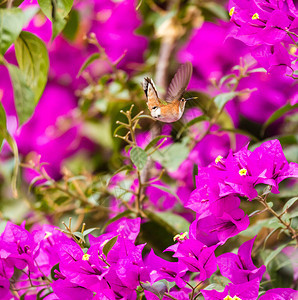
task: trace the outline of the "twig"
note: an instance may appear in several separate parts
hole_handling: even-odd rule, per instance
[[[282,218],[283,213],[279,215],[279,214],[274,211],[268,204],[266,201],[266,196],[268,195],[267,193],[264,197],[264,198],[261,196],[259,196],[255,199],[258,201],[269,211],[277,218],[282,225],[286,227],[287,230],[291,233],[292,237],[292,238],[296,240],[296,246],[298,246],[298,235],[294,228],[291,227],[290,223],[286,223]]]

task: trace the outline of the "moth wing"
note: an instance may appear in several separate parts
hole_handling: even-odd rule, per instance
[[[185,91],[189,83],[190,79],[192,75],[193,68],[191,62],[186,62],[185,64],[181,65],[171,82],[168,89],[165,100],[167,102],[171,102],[176,99],[180,99]]]
[[[157,90],[156,89],[155,85],[152,79],[148,77],[145,77],[142,85],[147,98],[147,104],[150,111],[155,106],[160,106],[160,102]]]

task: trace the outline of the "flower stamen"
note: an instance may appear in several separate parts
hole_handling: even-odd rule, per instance
[[[247,169],[243,168],[240,170],[239,171],[239,175],[241,176],[245,176],[247,173]]]

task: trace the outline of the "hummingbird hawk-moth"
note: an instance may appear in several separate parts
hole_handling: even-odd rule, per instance
[[[166,94],[164,101],[160,99],[156,88],[154,83],[152,79],[148,77],[144,78],[143,84],[143,88],[147,98],[147,105],[151,113],[152,117],[160,121],[169,123],[174,122],[178,120],[182,117],[184,111],[186,100],[193,99],[195,98],[183,99],[182,97],[189,83],[192,73],[193,68],[191,62],[186,62],[185,64],[181,65],[171,81]]]

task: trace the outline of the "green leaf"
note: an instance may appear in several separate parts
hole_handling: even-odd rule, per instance
[[[241,234],[245,236],[252,237],[258,234],[263,227],[271,229],[283,228],[283,225],[275,218],[268,218],[270,219],[266,219],[260,220],[254,224],[250,226],[244,231]]]
[[[69,12],[68,20],[63,30],[63,34],[68,40],[73,41],[75,40],[79,27],[80,17],[79,12],[76,10],[71,10],[70,14]]]
[[[48,289],[46,288],[42,288],[36,295],[36,300],[41,300],[45,297],[40,295],[46,290]]]
[[[165,249],[173,244],[173,238],[178,232],[169,224],[162,220],[162,219],[152,212],[148,213],[146,210],[146,215],[151,219],[146,222],[141,224],[141,228],[140,235],[142,242],[148,243],[152,248],[161,252]],[[166,255],[168,254],[164,253]]]
[[[7,128],[6,127],[6,114],[3,106],[2,105],[1,101],[0,104],[0,152],[1,150],[2,144],[6,135]]]
[[[236,97],[239,93],[237,92],[229,92],[225,93],[222,93],[218,95],[214,98],[214,102],[219,110],[220,110],[224,107],[226,103]]]
[[[51,294],[53,294],[53,291],[51,290],[39,299],[40,300],[47,299],[45,298]]]
[[[92,228],[85,230],[83,233],[83,235],[84,237],[96,230],[99,230],[99,228]]]
[[[219,292],[223,292],[224,291],[224,287],[222,285],[214,283],[209,284],[208,286],[204,287],[204,290],[215,290]]]
[[[270,276],[273,288],[289,288],[291,285],[293,281],[293,268],[289,259],[284,253],[280,252],[271,261],[266,267],[267,267],[267,271]],[[270,251],[264,251],[261,255],[266,258],[270,255]]]
[[[287,104],[283,106],[277,110],[270,116],[262,127],[262,131],[261,132],[263,136],[267,127],[275,121],[281,117],[288,112],[297,108],[298,108],[298,103],[296,103],[296,104],[292,106],[291,104]]]
[[[100,58],[100,53],[95,53],[91,55],[85,60],[85,61],[81,67],[77,75],[77,79],[82,73],[91,63]],[[115,131],[114,134],[116,133]]]
[[[256,73],[267,73],[267,70],[261,67],[260,68],[256,68],[248,71],[247,74]]]
[[[209,118],[205,115],[201,115],[203,116],[196,117],[184,125],[179,131],[177,135],[178,140],[179,139],[184,131],[190,127],[191,126],[195,124],[200,122],[209,120]]]
[[[289,209],[298,199],[298,197],[294,197],[290,199],[289,199],[284,206],[282,210],[283,211],[285,211]]]
[[[106,258],[109,252],[113,247],[117,241],[118,237],[118,235],[116,236],[111,239],[104,245],[102,251],[104,255],[105,253]]]
[[[48,19],[52,21],[52,39],[53,39],[62,31],[66,24],[66,22],[64,18],[68,15],[71,9],[73,4],[73,0],[38,0],[39,5],[44,14],[46,15]]]
[[[188,146],[187,145],[188,141],[188,137],[184,137],[181,143],[175,143],[171,145],[165,147],[156,151],[152,154],[152,158],[157,161],[161,163],[163,167],[165,167],[168,171],[172,171],[172,172],[176,171],[184,160],[188,157],[190,150]]]
[[[73,232],[73,235],[77,237],[83,241],[85,243],[84,235],[80,232]]]
[[[291,242],[289,242],[284,244],[283,244],[278,247],[278,248],[271,252],[270,253],[266,258],[264,262],[265,266],[268,266],[271,261],[280,253],[283,249],[291,244]]]
[[[193,173],[192,171],[193,179],[193,183],[195,190],[196,188],[196,177],[198,174],[198,166],[199,165],[195,164],[193,166]]]
[[[34,102],[36,106],[42,94],[46,84],[48,75],[49,65],[49,59],[47,49],[43,41],[33,34],[29,32],[23,31],[20,35],[15,44],[15,50],[16,56],[20,69],[25,76],[26,82],[31,89],[34,93]]]
[[[171,138],[171,136],[167,135],[162,135],[155,137],[145,148],[146,153],[149,149],[150,149],[157,144],[157,142],[161,140],[162,139]]]
[[[25,300],[25,298],[27,294],[29,291],[26,291],[24,294],[23,293],[19,299],[21,300]]]
[[[142,170],[146,164],[148,158],[147,154],[142,148],[138,147],[133,147],[130,152],[130,157],[135,166],[139,169],[137,170]]]
[[[208,10],[216,17],[220,19],[228,21],[229,19],[228,13],[226,9],[221,5],[215,2],[211,2],[213,1],[209,2],[203,2],[200,6]]]
[[[226,75],[221,78],[219,82],[219,86],[221,87],[224,83],[224,82],[228,80],[229,79],[234,78],[237,76],[234,74],[229,74],[227,75]]]
[[[56,15],[52,22],[52,39],[53,41],[64,28],[66,24],[66,20],[62,17],[61,18],[60,14],[56,14]]]
[[[58,270],[56,271],[60,272],[59,265],[59,263],[58,263],[52,267],[51,272],[51,276],[52,280],[56,281],[57,280],[59,279],[55,277],[55,272],[53,271]]]
[[[34,111],[35,107],[34,98],[34,94],[30,87],[27,85],[25,77],[21,70],[14,65],[10,64],[9,63],[8,68],[9,72],[13,85],[15,104],[20,124],[22,124],[29,119]]]
[[[175,229],[173,225],[173,223],[169,223],[166,219],[167,218],[162,218],[164,217],[160,215],[155,212],[149,211],[150,210],[145,210],[145,213],[150,220],[159,225],[158,226],[158,227],[162,227],[165,232],[166,230],[171,237],[171,241],[173,244],[173,239],[172,239],[176,234],[181,233]],[[152,232],[151,233],[152,235]]]
[[[151,285],[150,283],[143,283],[142,285],[143,289],[151,292],[156,295],[159,299],[163,299],[164,294],[167,292],[168,292],[168,287],[164,282],[160,281],[156,282]]]
[[[38,0],[38,3],[40,7],[43,12],[47,17],[47,18],[51,20],[57,16],[54,15],[58,13],[62,18],[66,17],[69,13],[71,9],[73,4],[73,0]]]
[[[19,8],[0,9],[0,54],[4,55],[7,50],[15,41],[19,35],[22,29],[30,20],[34,16],[39,9],[36,7],[30,7],[23,11]]]
[[[185,232],[189,232],[189,228],[190,224],[186,219],[181,216],[178,215],[170,212],[156,212],[156,215],[169,224],[171,224],[176,231],[178,233]]]
[[[14,156],[14,166],[11,183],[14,197],[16,197],[18,193],[17,192],[17,187],[16,189],[18,170],[19,164],[19,160],[17,144],[13,138],[9,133],[7,129],[6,118],[6,114],[1,102],[0,103],[0,151],[4,138],[10,146],[13,152]]]
[[[210,284],[215,284],[219,286],[221,286],[222,290],[230,283],[232,282],[227,278],[219,275],[213,274],[210,278],[209,280]]]

